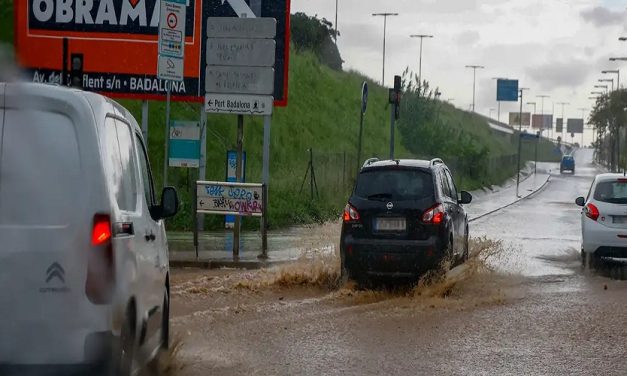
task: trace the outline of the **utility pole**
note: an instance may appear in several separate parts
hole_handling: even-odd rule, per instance
[[[541,129],[542,131],[546,128],[544,122],[544,101],[546,98],[550,98],[550,96],[548,95],[538,95],[535,97],[540,98],[541,98],[541,108],[542,122]],[[552,129],[552,125],[551,123],[551,127]]]
[[[421,93],[422,83],[422,60],[423,46],[423,42],[424,38],[433,38],[433,35],[419,34],[415,35],[410,35],[410,38],[420,38],[420,45],[419,66],[419,93]]]
[[[485,67],[480,65],[466,65],[466,68],[470,68],[473,69],[473,95],[472,112],[475,112],[475,108],[476,88],[476,70],[479,69],[485,69]]]
[[[516,197],[519,198],[520,172],[521,155],[522,147],[522,120],[523,100],[523,96],[524,90],[529,90],[529,88],[520,88],[519,90],[520,104],[519,123],[518,146],[517,170],[517,178]]]
[[[335,5],[335,29],[334,40],[337,46],[338,25],[338,6],[339,0],[336,0]]]
[[[386,42],[387,22],[387,18],[393,16],[397,16],[400,14],[396,13],[373,13],[372,16],[376,17],[381,15],[384,19],[383,45],[383,65],[382,82],[382,86],[385,86],[385,73],[386,51]]]
[[[564,136],[564,128],[566,125],[566,119],[564,118],[565,114],[565,106],[570,105],[570,103],[566,102],[558,102],[557,105],[561,105],[562,109],[561,114],[562,122],[562,129],[561,134],[563,140]]]

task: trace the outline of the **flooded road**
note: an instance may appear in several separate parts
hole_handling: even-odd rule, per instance
[[[596,170],[591,163],[591,151],[583,150],[577,154],[577,176],[559,175],[559,165],[542,166],[557,172],[543,191],[506,209],[472,223],[474,257],[468,265],[431,284],[391,291],[361,291],[352,286],[337,287],[337,258],[327,255],[266,271],[217,271],[175,270],[172,277],[172,327],[181,345],[172,366],[174,375],[376,375],[380,374],[399,375],[434,374],[443,375],[627,375],[627,283],[581,270],[578,252],[580,239],[579,210],[574,204],[575,197],[586,193]],[[339,226],[331,224],[316,229],[322,243],[339,239]]]

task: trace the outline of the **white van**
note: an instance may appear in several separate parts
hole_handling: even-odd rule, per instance
[[[118,103],[96,94],[51,85],[0,83],[0,374],[38,374],[37,369],[54,374],[91,374],[91,367],[106,367],[114,375],[135,373],[158,355],[160,349],[167,347],[169,338],[169,266],[167,242],[163,219],[175,215],[178,210],[177,192],[172,188],[164,188],[161,203],[157,204],[150,166],[140,128],[131,114]]]

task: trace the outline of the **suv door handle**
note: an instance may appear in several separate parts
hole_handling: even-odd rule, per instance
[[[148,242],[157,240],[156,239],[156,236],[151,232],[150,234],[146,234],[145,236],[145,240]]]

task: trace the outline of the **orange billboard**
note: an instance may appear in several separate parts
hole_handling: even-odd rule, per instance
[[[160,0],[15,0],[15,45],[18,64],[31,76],[33,82],[59,83],[63,69],[63,38],[68,40],[68,56],[81,53],[84,59],[82,84],[85,90],[98,92],[111,97],[139,99],[165,100],[166,84],[171,85],[172,100],[202,102],[201,72],[202,20],[202,0],[188,0],[186,16],[184,80],[180,82],[168,82],[157,78],[158,52],[158,26],[160,15]]]

